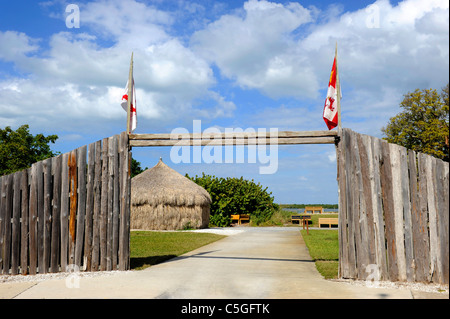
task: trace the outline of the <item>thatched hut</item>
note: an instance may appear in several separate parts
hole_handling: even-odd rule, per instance
[[[194,228],[204,228],[208,226],[209,221],[211,198],[207,191],[203,188],[166,165],[160,160],[157,165],[132,178],[131,183],[131,212],[130,225],[132,229],[159,230],[172,230],[183,229],[187,227]]]

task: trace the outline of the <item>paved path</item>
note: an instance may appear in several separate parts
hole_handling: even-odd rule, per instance
[[[52,279],[38,282],[8,282],[0,283],[0,298],[104,298],[221,299],[238,299],[242,298],[261,299],[336,298],[342,299],[365,298],[403,298],[409,299],[416,297],[409,289],[396,289],[370,288],[325,280],[317,271],[297,227],[276,227],[264,228],[236,227],[231,230],[235,233],[223,239],[161,264],[140,271],[112,272],[104,275],[84,276],[77,278]]]

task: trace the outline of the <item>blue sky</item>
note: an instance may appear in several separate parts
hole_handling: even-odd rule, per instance
[[[127,81],[130,56],[134,51],[134,74],[137,92],[138,127],[134,133],[169,133],[178,127],[193,132],[193,120],[201,120],[202,129],[215,128],[223,132],[226,128],[296,130],[327,130],[322,114],[336,41],[339,49],[339,68],[343,98],[341,102],[343,126],[364,134],[382,137],[381,129],[398,111],[403,95],[416,89],[434,88],[439,90],[449,82],[449,4],[447,0],[363,1],[179,1],[163,0],[147,1],[125,0],[68,1],[60,0],[38,1],[17,0],[0,2],[0,128],[9,126],[14,129],[28,123],[32,133],[57,134],[59,138],[53,149],[62,153],[126,130],[125,113],[120,106],[120,97]],[[133,148],[133,156],[145,167],[153,167],[160,157],[170,166],[182,174],[199,175],[203,172],[223,177],[230,176],[252,179],[269,188],[278,203],[337,203],[336,162],[334,145],[278,146],[276,173],[261,175],[262,159],[250,164],[246,155],[243,163],[225,163],[225,149],[222,163],[174,163],[170,157],[171,148]],[[70,3],[79,7],[80,28],[68,28],[66,8]]]

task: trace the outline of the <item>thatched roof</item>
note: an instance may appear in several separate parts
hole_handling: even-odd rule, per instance
[[[209,193],[203,188],[184,176],[169,167],[161,159],[156,165],[131,179],[131,204],[136,206],[147,204],[155,206],[159,204],[177,206],[210,205],[211,201]]]

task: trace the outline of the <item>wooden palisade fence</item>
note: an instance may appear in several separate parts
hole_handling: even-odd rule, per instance
[[[347,129],[343,129],[338,147],[338,164],[339,202],[340,211],[339,220],[339,238],[340,242],[339,273],[340,278],[387,280],[392,281],[433,282],[443,284],[449,284],[449,163],[424,154],[418,153],[374,137],[359,134]]]
[[[0,177],[0,274],[29,274],[72,271],[125,270],[129,269],[129,261],[130,167],[131,160],[127,133],[122,133],[82,147],[70,152],[33,164],[31,168]]]

